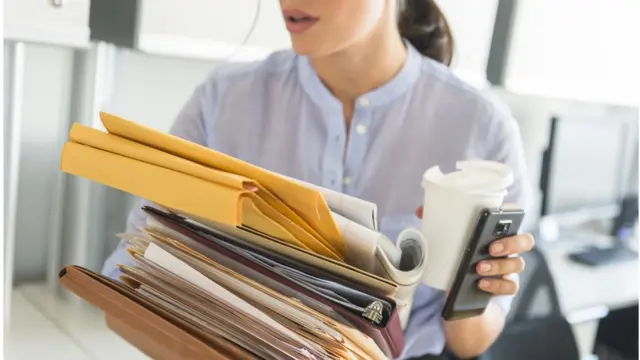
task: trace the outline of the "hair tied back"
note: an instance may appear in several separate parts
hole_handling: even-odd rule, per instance
[[[444,15],[434,0],[399,0],[400,12],[398,20],[398,25],[401,36],[406,39],[422,54],[447,66],[451,64],[453,55],[454,41],[447,21]]]

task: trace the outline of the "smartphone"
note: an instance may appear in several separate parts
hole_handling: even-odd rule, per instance
[[[517,234],[524,218],[525,212],[520,209],[482,209],[478,221],[463,255],[450,292],[445,303],[442,315],[445,320],[457,320],[482,314],[488,305],[490,300],[493,295],[479,289],[478,283],[482,276],[477,274],[476,267],[480,261],[493,258],[489,253],[489,245],[496,240]]]

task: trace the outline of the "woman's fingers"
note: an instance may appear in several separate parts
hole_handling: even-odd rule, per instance
[[[505,275],[510,274],[519,273],[523,271],[525,267],[525,261],[520,257],[511,258],[492,260],[485,260],[478,263],[476,267],[476,270],[479,275],[486,276]]]
[[[504,256],[522,253],[530,251],[534,246],[535,241],[532,235],[528,233],[505,238],[498,240],[492,243],[490,247],[490,254],[493,256]]]
[[[478,285],[481,290],[491,293],[495,295],[515,295],[518,291],[518,283],[514,281],[507,278],[484,278],[479,281]]]

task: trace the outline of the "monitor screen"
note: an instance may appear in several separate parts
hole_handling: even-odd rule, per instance
[[[556,116],[551,122],[547,179],[548,183],[544,193],[544,214],[562,213],[592,207],[615,205],[630,191],[629,186],[632,171],[638,168],[631,165],[634,159],[633,152],[637,151],[637,127],[628,118],[577,116]]]

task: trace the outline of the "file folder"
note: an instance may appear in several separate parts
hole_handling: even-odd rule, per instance
[[[243,247],[222,232],[215,234],[202,227],[187,224],[183,218],[146,206],[145,210],[167,228],[153,225],[149,228],[156,230],[158,234],[173,235],[172,238],[182,241],[185,245],[239,273],[252,278],[261,278],[255,274],[262,275],[263,283],[272,280],[274,289],[296,296],[304,296],[331,308],[337,314],[360,331],[372,338],[384,353],[398,357],[404,345],[403,335],[395,305],[392,299],[366,293],[357,289],[361,286],[337,277],[335,281],[323,280],[296,269],[296,264],[291,267],[281,266],[279,270],[270,265],[280,265],[278,261],[271,260],[268,255],[250,247]],[[336,292],[334,297],[328,294],[329,290]],[[316,308],[313,302],[307,302],[308,306]],[[321,277],[327,278],[325,273]]]
[[[60,273],[60,284],[105,312],[108,327],[151,357],[158,359],[335,359],[378,360],[399,357],[404,346],[403,328],[409,315],[413,294],[424,269],[425,241],[417,231],[404,231],[395,244],[378,232],[375,204],[277,174],[199,145],[142,126],[110,114],[100,113],[106,132],[75,124],[71,130],[61,156],[61,170],[148,199],[152,205],[143,207],[148,221],[133,233],[121,234],[132,264],[119,264],[120,280],[115,281],[78,266],[67,266]]]
[[[285,203],[290,205],[292,209],[336,249],[340,253],[344,253],[345,246],[342,241],[340,233],[332,219],[329,208],[320,193],[277,174],[232,157],[171,135],[162,133],[135,123],[104,112],[100,116],[103,124],[109,133],[195,162],[219,170],[244,176],[253,179],[271,191]]]
[[[228,224],[247,227],[259,232],[287,241],[301,247],[338,260],[344,260],[344,245],[339,235],[329,239],[324,238],[282,201],[256,181],[236,174],[222,171],[116,136],[75,124],[70,133],[71,142],[64,144],[61,165],[63,171],[90,179],[153,201],[167,207],[183,209],[204,218]],[[202,147],[198,149],[210,155],[222,155],[212,150]],[[293,189],[299,187],[297,183],[281,178]],[[325,227],[336,227],[332,219]],[[317,206],[326,207],[326,203],[319,202]],[[181,140],[176,137],[169,137],[174,141]]]

